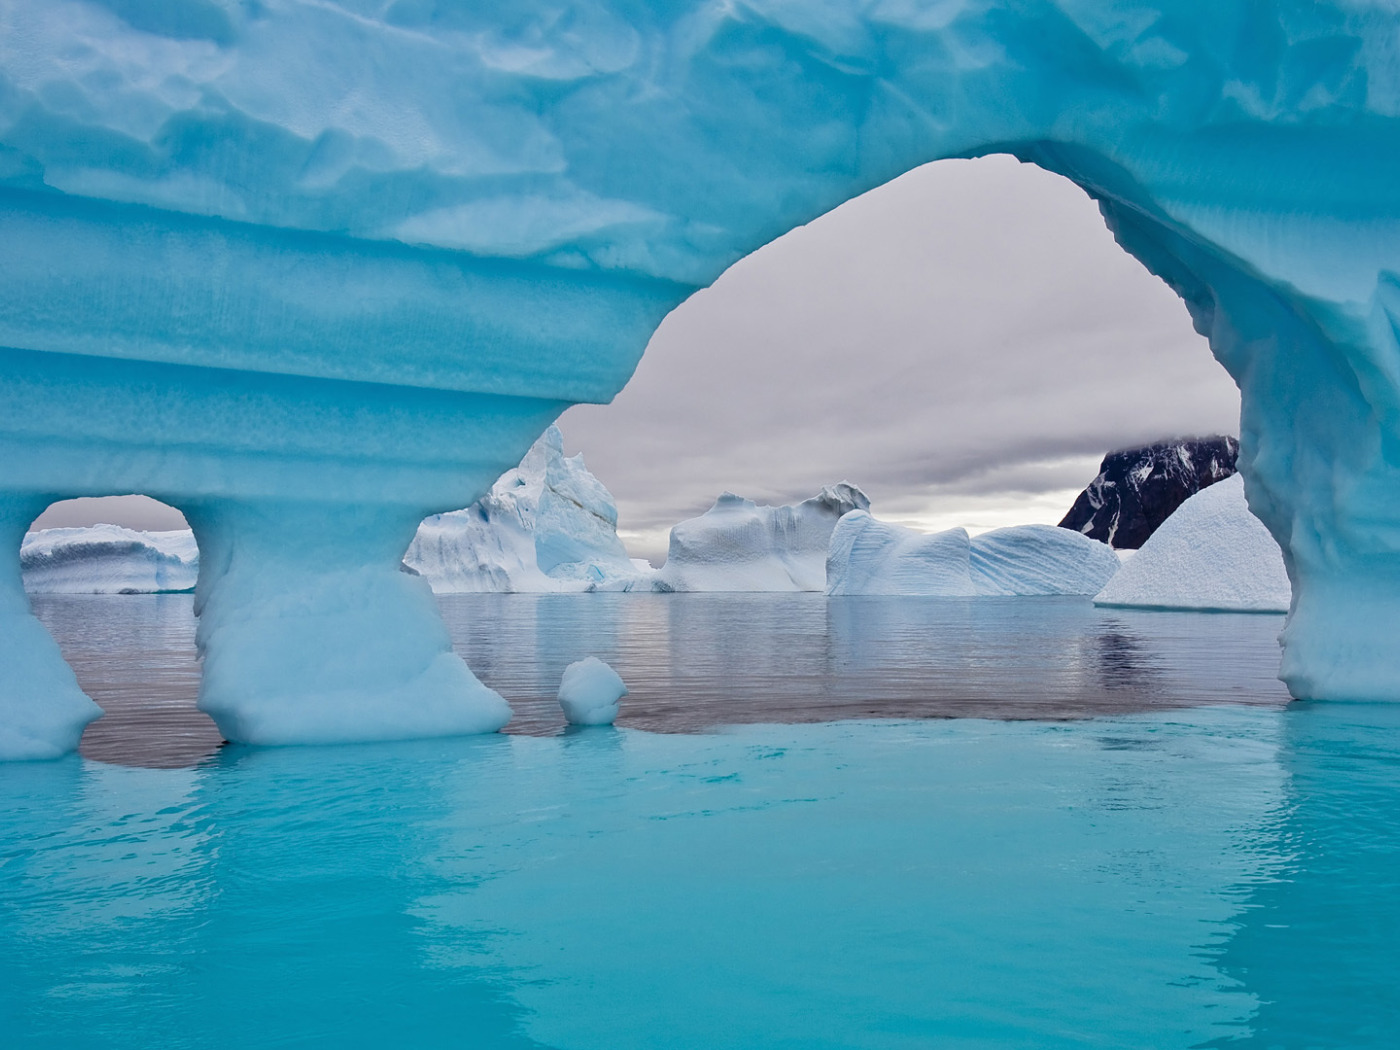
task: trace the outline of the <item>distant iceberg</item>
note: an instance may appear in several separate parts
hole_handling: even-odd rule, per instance
[[[1215,611],[1288,612],[1292,591],[1279,546],[1261,522],[1250,512],[1245,498],[1243,477],[1236,475],[1215,484],[1186,500],[1094,598],[1095,605]]]
[[[652,580],[652,589],[663,591],[822,591],[826,584],[827,548],[834,529],[846,513],[869,510],[869,499],[859,488],[845,482],[823,488],[818,495],[797,505],[765,506],[725,492],[705,514],[679,523],[671,529],[667,560]]]
[[[26,534],[20,552],[24,589],[31,594],[126,594],[193,590],[198,573],[198,549],[192,531],[141,532],[105,523],[87,528],[57,528]]]
[[[973,538],[961,527],[931,534],[874,519],[869,513],[855,512],[844,517],[832,534],[826,567],[828,595],[1014,596],[1019,595],[1092,595],[1119,570],[1119,558],[1107,545],[1074,532],[1046,525],[1029,525],[998,529]]]
[[[1031,524],[988,531],[970,540],[970,560],[974,586],[982,595],[1091,595],[1097,593],[1120,569],[1122,562],[1119,555],[1107,544],[1067,529],[1041,524]]]
[[[423,521],[404,558],[404,566],[426,579],[435,593],[472,592],[546,592],[628,588],[650,565],[632,562],[616,533],[617,509],[611,493],[586,467],[582,456],[564,457],[560,430],[552,425],[531,448],[518,467],[501,476],[487,495],[465,509],[434,515]]]

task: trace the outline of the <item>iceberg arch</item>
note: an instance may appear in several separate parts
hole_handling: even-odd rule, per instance
[[[13,552],[38,500],[119,491],[148,491],[186,510],[204,552],[198,588],[208,707],[232,739],[281,743],[494,729],[505,709],[450,652],[426,591],[396,568],[420,518],[473,502],[570,403],[607,401],[623,386],[664,314],[743,255],[856,195],[931,160],[1006,152],[1070,178],[1095,198],[1120,244],[1176,289],[1242,391],[1241,460],[1251,506],[1281,544],[1294,588],[1282,672],[1296,697],[1400,697],[1400,200],[1400,65],[1393,51],[1398,19],[1381,6],[1308,0],[935,0],[683,1],[551,0],[438,3],[2,0],[0,19],[0,495]],[[61,724],[66,703],[31,690],[48,659],[19,648],[5,657],[2,720]],[[18,567],[0,573],[0,602],[22,619]],[[70,746],[71,727],[45,731],[52,750]],[[24,753],[0,735],[0,755]]]

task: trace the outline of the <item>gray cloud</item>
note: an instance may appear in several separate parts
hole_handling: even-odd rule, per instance
[[[1184,434],[1237,431],[1238,393],[1172,293],[1115,245],[1090,199],[1065,180],[1005,157],[933,164],[855,200],[743,260],[665,319],[629,387],[610,406],[578,406],[561,420],[569,449],[583,449],[589,464],[618,497],[622,525],[635,552],[654,556],[664,549],[664,527],[703,509],[725,488],[769,502],[807,497],[821,484],[845,477],[867,489],[879,512],[919,522],[969,524],[1004,518],[1050,494],[1073,496],[1108,449]]]

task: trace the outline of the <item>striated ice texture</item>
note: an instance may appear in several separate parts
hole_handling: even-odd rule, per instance
[[[597,658],[591,656],[568,665],[563,673],[558,694],[558,700],[568,722],[574,725],[611,725],[618,716],[620,700],[629,693],[621,678],[611,666]]]
[[[1186,500],[1161,526],[1095,597],[1095,605],[1219,611],[1286,612],[1290,604],[1290,585],[1278,544],[1247,507],[1242,481],[1236,476],[1215,484]]]
[[[825,564],[826,593],[830,595],[875,595],[973,596],[977,591],[972,580],[969,536],[965,529],[957,528],[931,534],[880,521],[864,510],[846,514],[832,534]]]
[[[846,482],[824,487],[818,495],[795,505],[768,506],[725,492],[704,515],[678,523],[670,532],[667,560],[651,581],[653,589],[661,591],[821,591],[825,587],[827,550],[833,530],[844,513],[868,509],[870,501],[860,489]]]
[[[585,466],[582,456],[564,457],[559,429],[551,425],[515,469],[506,472],[479,501],[464,509],[431,516],[420,525],[403,561],[407,567],[426,579],[435,592],[537,592],[621,589],[640,575],[616,534],[617,510],[611,494]]]
[[[1003,151],[1070,178],[1095,197],[1120,244],[1176,290],[1242,392],[1240,465],[1251,507],[1278,541],[1294,587],[1282,672],[1295,696],[1400,699],[1400,245],[1400,65],[1391,5],[1319,0],[1101,0],[993,0],[972,4],[832,0],[641,4],[610,0],[494,0],[394,4],[325,0],[0,0],[0,509],[14,553],[31,520],[56,498],[143,492],[183,510],[199,540],[203,703],[231,738],[271,742],[456,732],[499,725],[505,709],[450,652],[425,583],[398,570],[420,520],[479,499],[569,403],[607,401],[621,388],[665,313],[747,253],[858,194],[928,161]],[[52,646],[13,640],[33,633],[14,556],[0,583],[6,673],[0,686],[5,738],[69,747],[90,712]]]
[[[992,530],[972,538],[970,542],[970,563],[975,588],[979,594],[1007,596],[1060,595],[1093,595],[1120,570],[1119,557],[1109,545],[1075,532],[1047,525],[1032,524]]]
[[[1120,564],[1118,556],[1108,545],[1071,531],[1047,525],[1025,525],[994,530],[971,538],[961,527],[931,534],[881,521],[862,511],[845,515],[832,534],[826,564],[826,592],[831,595],[1012,596],[1059,595],[1094,595],[1115,574]]]
[[[28,534],[21,545],[20,557],[25,591],[29,593],[93,593],[112,594],[186,591],[194,589],[198,567],[198,552],[193,533],[187,530],[156,532],[144,532],[102,523],[90,528],[55,528]]]

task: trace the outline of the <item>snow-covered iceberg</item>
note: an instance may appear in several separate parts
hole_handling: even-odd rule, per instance
[[[69,593],[124,594],[193,590],[198,572],[198,549],[191,530],[152,532],[137,531],[108,524],[85,528],[52,528],[26,535],[19,551],[25,590],[30,593]]]
[[[825,567],[827,595],[870,595],[893,594],[940,596],[971,596],[977,594],[971,577],[969,536],[965,529],[957,528],[931,534],[880,521],[864,510],[846,515],[831,535]]]
[[[978,594],[1011,596],[1056,595],[1093,595],[1120,570],[1120,558],[1109,545],[1075,532],[1042,523],[991,530],[973,537],[970,542],[970,563],[974,584]]]
[[[404,565],[426,579],[436,593],[492,591],[539,592],[626,588],[644,571],[630,559],[617,535],[617,507],[606,487],[586,469],[582,455],[564,457],[559,428],[551,425],[516,467],[502,476],[487,494],[468,508],[431,516],[421,524],[405,556]]]
[[[1014,596],[1019,595],[1093,595],[1119,569],[1119,558],[1107,545],[1074,532],[1046,525],[1027,525],[1000,529],[972,537],[961,527],[931,534],[881,521],[862,511],[845,516],[832,533],[826,566],[828,595]]]
[[[834,528],[845,513],[868,510],[869,500],[859,488],[845,482],[823,488],[818,495],[795,505],[768,506],[725,492],[705,514],[676,524],[670,532],[667,560],[652,579],[652,588],[661,591],[821,591],[825,588],[827,549]]]
[[[609,401],[624,384],[664,315],[748,252],[927,161],[1004,151],[1071,179],[1095,197],[1120,244],[1176,290],[1242,392],[1240,461],[1253,508],[1280,543],[1295,588],[1282,672],[1296,696],[1400,698],[1400,472],[1393,452],[1400,429],[1400,93],[1393,10],[1340,0],[1274,5],[1231,0],[1006,0],[933,6],[860,0],[549,4],[7,0],[0,11],[0,525],[15,551],[31,521],[55,498],[140,492],[182,509],[199,539],[203,703],[231,739],[279,742],[458,732],[500,726],[507,712],[452,654],[426,585],[398,568],[421,519],[478,500],[570,403]],[[0,697],[7,739],[71,742],[91,706],[67,689],[24,691],[67,674],[52,646],[16,649]],[[30,630],[17,562],[0,580],[0,638]]]
[[[1260,521],[1248,510],[1242,477],[1235,476],[1210,486],[1185,501],[1161,526],[1095,597],[1096,605],[1217,611],[1285,612],[1290,608],[1291,590],[1280,547]]]

